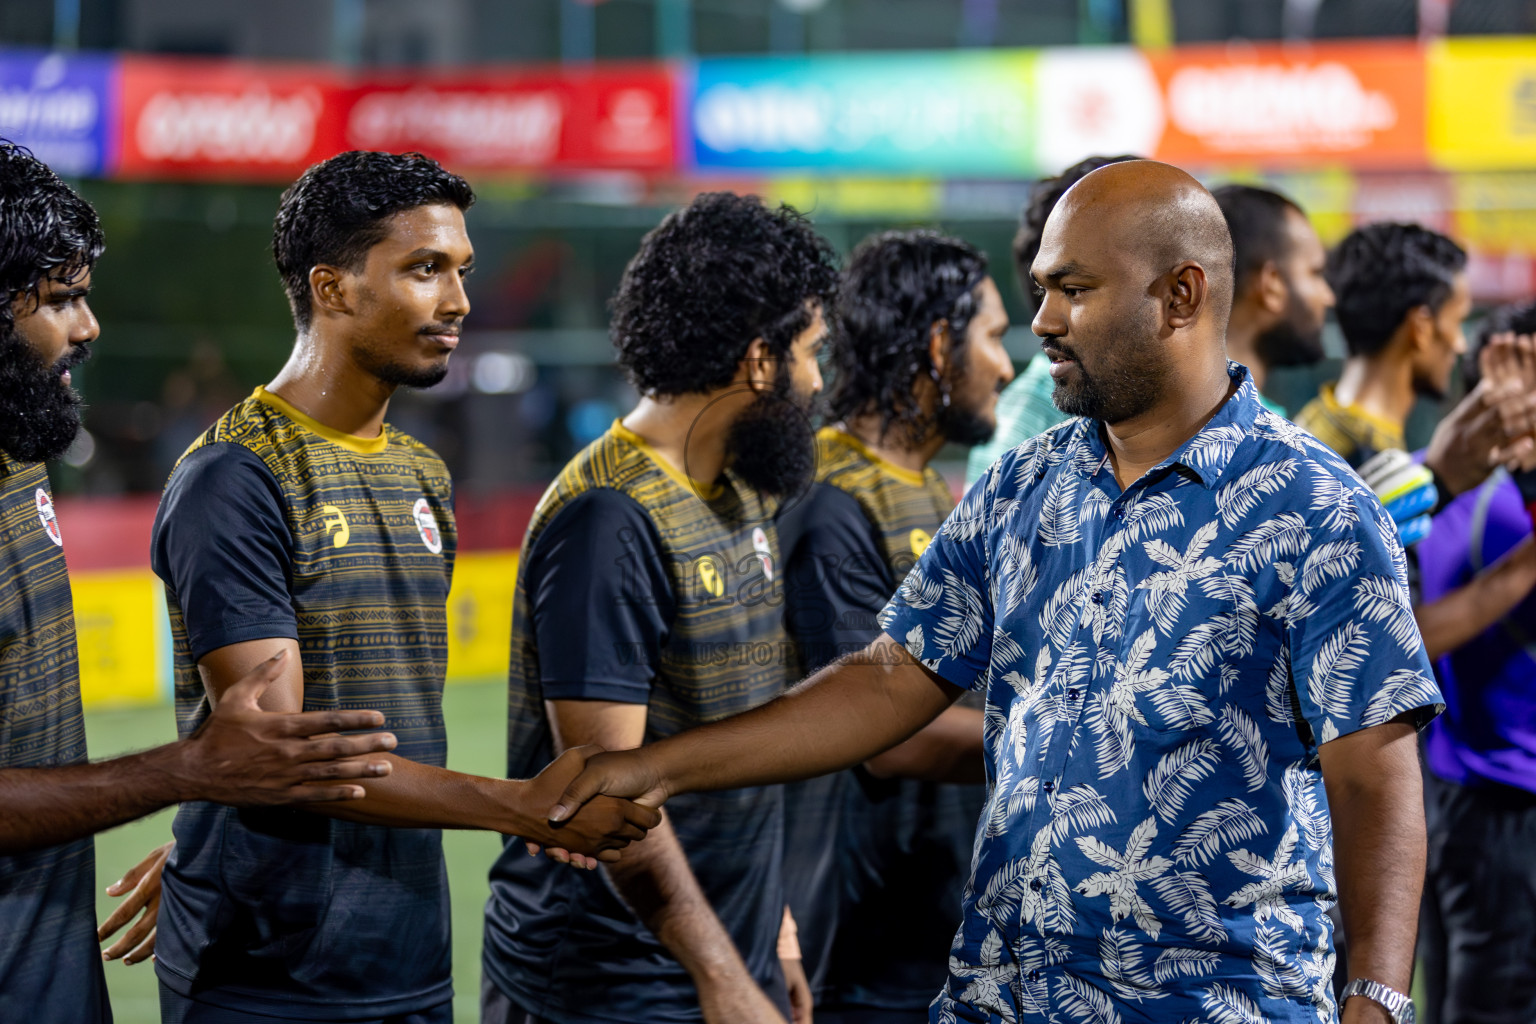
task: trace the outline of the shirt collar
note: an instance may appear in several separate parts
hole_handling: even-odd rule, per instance
[[[1198,480],[1208,489],[1213,489],[1222,477],[1241,440],[1250,434],[1260,413],[1264,412],[1257,390],[1247,367],[1229,360],[1227,366],[1228,377],[1238,384],[1238,388],[1209,421],[1187,442],[1143,476],[1143,480],[1159,479],[1167,469],[1176,467]],[[1103,436],[1101,420],[1083,420],[1079,426],[1078,437],[1090,454],[1087,464],[1105,467],[1108,452]]]

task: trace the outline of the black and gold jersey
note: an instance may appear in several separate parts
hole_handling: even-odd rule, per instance
[[[38,768],[77,764],[88,760],[79,690],[75,625],[61,529],[55,514],[45,468],[42,463],[19,463],[0,452],[0,768]],[[87,838],[45,849],[0,856],[0,1020],[52,1024],[109,1020],[99,947],[95,939],[93,839]]]
[[[648,741],[750,709],[783,691],[789,673],[787,644],[782,631],[776,533],[767,503],[728,472],[718,484],[705,485],[676,471],[635,434],[618,423],[567,465],[539,503],[525,539],[514,602],[509,691],[509,773],[528,776],[548,763],[552,750],[545,700],[586,699],[646,705]],[[554,1020],[677,1024],[698,1020],[697,993],[687,973],[624,904],[603,874],[576,872],[528,855],[513,841],[492,870],[492,897],[487,909],[485,970],[496,985],[533,1015]],[[683,795],[668,802],[668,815],[700,885],[760,983],[780,986],[775,943],[784,904],[781,879],[782,799],[780,786]]]
[[[786,787],[785,873],[788,896],[799,928],[803,962],[821,1010],[922,1013],[946,974],[949,943],[957,925],[975,828],[985,799],[985,787],[875,778],[856,768]],[[830,427],[819,432],[816,481],[802,501],[787,508],[778,520],[785,554],[786,624],[807,673],[848,652],[863,650],[881,632],[875,619],[955,505],[947,482],[930,466],[917,473],[889,463],[849,433]],[[901,934],[901,943],[871,943],[868,936]]]
[[[931,465],[918,472],[899,467],[879,457],[848,432],[828,426],[817,434],[817,469],[814,483],[801,501],[787,505],[778,519],[786,560],[786,624],[797,646],[803,675],[841,656],[864,648],[879,632],[875,617],[918,558],[955,503],[947,482]]]
[[[431,449],[387,425],[377,438],[354,437],[329,429],[260,387],[194,442],[170,476],[156,520],[151,562],[166,584],[174,650],[178,728],[185,736],[209,713],[196,661],[214,649],[253,639],[281,637],[297,640],[303,664],[305,710],[376,708],[399,739],[396,755],[438,767],[447,759],[440,700],[447,656],[446,604],[456,544],[449,473]],[[199,803],[183,805],[175,821],[178,849],[167,868],[157,954],[158,975],[172,990],[214,1005],[279,1016],[324,1016],[335,1020],[366,1019],[421,1010],[451,998],[448,905],[439,831],[359,825],[300,810],[245,810]]]

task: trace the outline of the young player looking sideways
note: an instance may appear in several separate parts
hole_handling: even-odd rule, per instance
[[[166,583],[175,652],[177,717],[182,731],[195,729],[249,667],[285,650],[290,656],[260,705],[270,711],[377,704],[400,741],[387,782],[373,785],[365,798],[320,814],[236,812],[205,804],[184,805],[175,822],[177,848],[166,866],[157,966],[166,1021],[262,1021],[272,1016],[327,1021],[407,1020],[416,1024],[451,1020],[449,908],[439,828],[484,828],[607,859],[657,821],[656,813],[622,801],[609,802],[567,834],[541,822],[538,801],[575,771],[579,757],[568,758],[531,782],[485,779],[447,771],[441,700],[446,658],[446,608],[455,544],[450,477],[437,455],[383,421],[397,386],[428,387],[442,380],[469,305],[462,283],[474,260],[463,217],[474,196],[467,183],[420,155],[349,152],[312,167],[281,197],[273,248],[299,332],[291,358],[275,379],[218,420],[183,456],[167,485],[153,533],[153,566]]]

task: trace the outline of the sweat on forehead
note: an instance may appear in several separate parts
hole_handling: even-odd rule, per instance
[[[1231,236],[1216,199],[1194,178],[1178,168],[1154,161],[1138,160],[1107,165],[1087,175],[1066,193],[1046,224],[1044,247],[1068,249],[1090,238],[1096,248],[1127,253],[1146,261],[1153,273],[1160,273],[1186,260],[1201,264],[1215,292],[1230,293],[1233,259]]]

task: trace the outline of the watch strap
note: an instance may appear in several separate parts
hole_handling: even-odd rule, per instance
[[[1411,1004],[1411,997],[1379,982],[1362,978],[1354,978],[1346,985],[1341,994],[1340,1007],[1352,996],[1362,996],[1384,1006],[1397,1024],[1402,1024],[1409,1019],[1404,1012]]]

